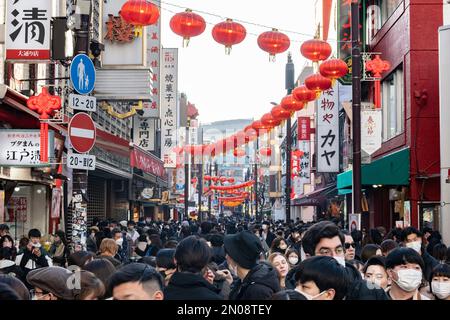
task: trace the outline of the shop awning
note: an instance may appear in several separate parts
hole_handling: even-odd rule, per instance
[[[301,197],[297,199],[295,199],[291,201],[291,205],[296,206],[319,206],[322,202],[335,195],[337,190],[335,185],[334,184],[314,191],[304,195]]]
[[[379,159],[369,164],[363,165],[361,170],[362,178],[362,185],[409,185],[410,171],[410,152],[409,147]],[[339,190],[344,189],[351,189],[352,185],[352,170],[339,174],[337,180],[337,187]]]

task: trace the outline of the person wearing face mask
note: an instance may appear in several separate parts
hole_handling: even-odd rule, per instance
[[[386,268],[385,261],[385,257],[379,256],[374,256],[368,260],[364,266],[363,270],[364,278],[369,284],[373,284],[374,287],[382,288],[382,289],[386,290],[391,283],[391,280],[388,275]]]
[[[433,268],[437,266],[438,261],[428,253],[423,244],[423,234],[417,229],[413,227],[408,227],[402,230],[401,236],[401,240],[405,247],[411,248],[417,252],[421,257],[423,259],[424,265],[423,271],[425,279],[429,279]]]
[[[301,233],[299,228],[294,228],[289,236],[287,240],[289,247],[294,249],[298,252],[300,251],[301,245]]]
[[[86,240],[86,245],[87,251],[91,252],[95,254],[98,250],[96,234],[99,232],[99,228],[97,226],[93,226],[89,229],[90,231],[89,235]]]
[[[387,291],[389,298],[393,300],[430,300],[429,298],[419,292],[419,288],[422,283],[423,277],[424,262],[420,255],[414,250],[410,248],[401,247],[394,250],[386,257],[386,266],[388,274],[392,281],[391,287]]]
[[[431,277],[429,282],[431,283],[430,290],[436,300],[450,300],[450,266],[445,263],[439,263],[432,271]]]
[[[262,224],[261,229],[262,229],[261,234],[262,239],[265,240],[268,247],[271,247],[272,243],[276,237],[270,230],[270,222],[266,221],[265,220]]]
[[[302,261],[298,267],[295,275],[295,279],[297,284],[295,290],[304,296],[309,300],[342,300],[346,297],[350,284],[350,280],[345,269],[337,260],[327,256],[316,256]]]
[[[288,249],[285,256],[286,256],[288,262],[291,269],[295,267],[299,264],[300,260],[300,256],[299,252],[295,249],[291,249],[293,248],[289,249]]]
[[[115,258],[125,264],[129,261],[128,248],[128,243],[126,239],[126,235],[118,228],[114,228],[112,232],[113,239],[116,243],[118,247],[118,250],[116,255]]]
[[[135,228],[136,228],[136,224],[134,221],[130,220],[127,224],[127,236],[131,238],[133,245],[134,245],[139,237],[139,233],[137,232]]]
[[[315,256],[328,256],[334,258],[339,264],[345,268],[350,282],[349,291],[347,294],[347,300],[384,300],[388,299],[383,289],[369,289],[366,283],[362,278],[361,273],[351,264],[345,261],[345,248],[344,250],[345,237],[336,224],[328,221],[321,221],[311,226],[306,232],[302,239],[302,246],[306,260]]]

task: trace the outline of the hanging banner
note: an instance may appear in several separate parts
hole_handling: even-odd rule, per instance
[[[349,214],[349,231],[351,232],[357,230],[361,230],[361,214]]]
[[[299,141],[299,150],[302,152],[300,158],[300,170],[299,174],[301,194],[305,193],[304,192],[304,185],[307,184],[311,184],[311,155],[310,148],[311,144],[310,141]]]
[[[382,143],[382,110],[365,110],[361,112],[361,147],[364,151],[370,155],[377,151],[381,147]]]
[[[152,75],[151,102],[144,104],[144,113],[143,118],[159,118],[160,98],[160,78],[161,74],[160,70],[161,54],[161,20],[162,18],[161,15],[156,23],[147,27],[147,62],[152,71]],[[161,7],[161,2],[158,0],[153,1],[158,7]]]
[[[178,80],[177,82],[178,74],[178,49],[168,49],[164,48],[162,51],[161,78],[161,138],[161,159],[170,159],[171,149],[177,145],[177,88]],[[171,165],[167,163],[168,166]]]
[[[52,14],[52,0],[7,0],[6,29],[5,34],[6,60],[25,61],[48,60],[50,59],[51,18]]]
[[[323,92],[318,102],[317,111],[317,172],[324,173],[328,173],[339,172],[339,112],[338,104],[339,98],[337,82],[333,87],[333,88]]]
[[[298,127],[298,140],[301,141],[310,141],[311,129],[310,122],[311,122],[309,117],[298,117],[297,125]]]
[[[52,206],[51,217],[52,219],[56,218],[60,218],[61,214],[61,208],[62,192],[61,188],[56,187],[52,189]]]
[[[145,151],[150,152],[155,150],[155,137],[156,131],[155,120],[151,118],[146,118],[138,116],[133,118],[134,122],[133,127],[133,141],[135,145],[139,147]]]

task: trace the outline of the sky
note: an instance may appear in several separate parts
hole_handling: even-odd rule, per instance
[[[189,101],[195,105],[199,111],[199,121],[203,123],[232,119],[258,119],[272,108],[270,102],[279,102],[286,95],[284,74],[288,51],[292,53],[297,77],[306,62],[300,53],[301,42],[313,38],[315,14],[314,6],[315,0],[174,0],[162,0],[161,20],[162,24],[162,45],[167,48],[179,48],[178,90],[187,94]],[[206,30],[202,35],[192,38],[187,48],[182,48],[182,38],[171,31],[169,24],[170,20],[175,13],[182,12],[186,7],[203,16],[207,24]],[[267,26],[268,28],[242,23],[247,30],[247,38],[241,43],[234,46],[230,56],[226,55],[224,46],[214,41],[211,34],[212,26],[229,18]],[[270,30],[272,27],[297,33],[283,32],[289,36],[291,43],[289,50],[277,56],[275,63],[269,61],[269,54],[261,50],[257,43],[257,35]],[[198,11],[214,14],[209,15]]]

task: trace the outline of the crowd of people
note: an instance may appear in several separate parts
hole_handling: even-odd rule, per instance
[[[94,221],[89,230],[85,245],[69,242],[64,231],[58,231],[52,235],[50,248],[45,248],[41,231],[33,228],[17,242],[11,237],[7,224],[0,225],[0,300],[232,300],[450,300],[450,249],[443,242],[439,232],[426,227],[422,231],[412,227],[387,231],[382,227],[361,231],[355,230],[350,233],[333,220],[307,223],[299,221],[287,223],[227,217],[200,222],[194,220],[157,222],[148,219],[139,221]]]

